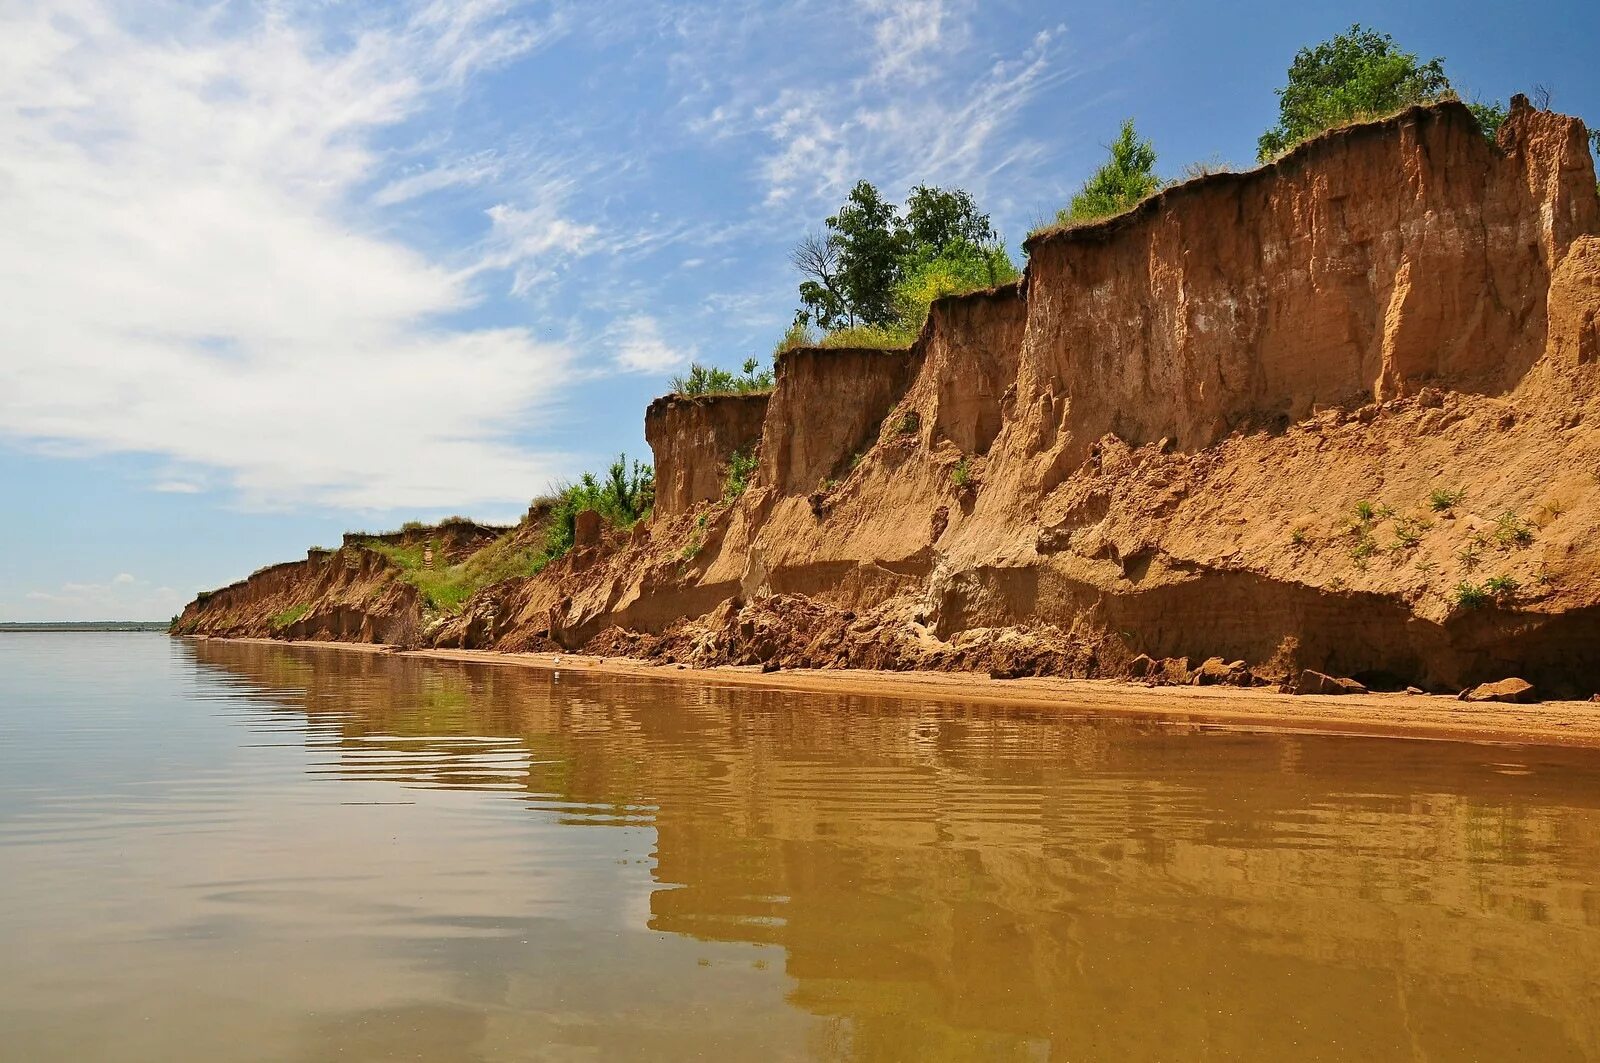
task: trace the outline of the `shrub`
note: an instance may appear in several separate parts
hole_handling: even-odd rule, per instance
[[[1465,498],[1466,493],[1464,489],[1456,489],[1440,488],[1432,491],[1429,498],[1430,507],[1435,512],[1446,512],[1451,510]]]
[[[814,346],[817,342],[815,337],[806,321],[797,316],[775,346],[774,351],[774,361],[782,354],[790,350],[802,347]]]
[[[758,463],[753,451],[736,450],[729,457],[723,493],[724,499],[731,502],[742,495],[753,479]]]
[[[1057,223],[1065,225],[1094,221],[1122,213],[1161,188],[1162,182],[1154,173],[1156,154],[1150,142],[1138,138],[1132,118],[1124,121],[1118,138],[1107,146],[1109,158],[1085,183],[1066,208],[1058,213]]]
[[[971,472],[968,460],[964,457],[952,468],[951,479],[954,485],[959,488],[966,488],[971,482]]]
[[[750,358],[743,363],[742,371],[739,375],[717,367],[708,367],[697,362],[692,364],[687,374],[676,375],[670,379],[669,386],[673,393],[686,396],[725,394],[741,394],[769,390],[773,387],[774,375],[771,368],[760,369],[758,359]]]
[[[1280,111],[1278,123],[1258,138],[1258,160],[1267,161],[1328,128],[1387,115],[1409,105],[1439,100],[1452,93],[1440,58],[1421,63],[1415,54],[1401,51],[1390,36],[1356,25],[1346,33],[1298,52],[1288,70],[1286,85],[1277,91]]]
[[[920,429],[920,415],[915,411],[906,411],[899,419],[895,427],[896,434],[904,436],[914,434]]]

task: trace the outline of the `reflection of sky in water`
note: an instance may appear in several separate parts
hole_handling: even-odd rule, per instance
[[[974,1058],[1581,1058],[1600,1054],[1593,1000],[1600,999],[1600,784],[1589,753],[1184,730],[852,698],[719,689],[332,652],[122,636],[0,636],[0,1033],[30,1059]]]

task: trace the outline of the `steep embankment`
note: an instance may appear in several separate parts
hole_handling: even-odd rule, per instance
[[[796,349],[781,356],[771,399],[657,400],[646,421],[662,485],[655,518],[627,535],[595,535],[535,577],[488,586],[430,633],[441,645],[521,649],[542,642],[697,663],[983,669],[1012,674],[1193,676],[1188,664],[1220,656],[1200,681],[1285,675],[1302,668],[1451,689],[1515,672],[1558,694],[1600,691],[1600,569],[1599,392],[1600,204],[1582,123],[1518,102],[1493,146],[1459,103],[1410,110],[1383,122],[1331,132],[1256,172],[1214,175],[1170,189],[1116,220],[1034,236],[1026,278],[1016,286],[939,301],[910,351]],[[742,498],[722,500],[722,465],[758,435],[759,472]]]

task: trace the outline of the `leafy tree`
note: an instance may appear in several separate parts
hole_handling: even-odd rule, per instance
[[[1017,275],[990,223],[969,192],[918,185],[910,191],[903,214],[868,181],[859,181],[837,214],[825,220],[825,233],[809,235],[791,252],[790,260],[806,279],[798,286],[802,305],[790,334],[799,338],[814,324],[826,333],[857,335],[875,343],[897,338],[919,325],[927,303],[907,321],[907,291],[932,290],[928,278],[942,275],[949,290],[963,290],[1011,280]],[[906,289],[908,279],[920,273],[924,280]]]
[[[1508,110],[1496,100],[1492,103],[1474,102],[1467,105],[1473,114],[1481,130],[1487,138],[1492,141],[1496,139],[1499,129],[1508,116]]]
[[[973,197],[963,189],[945,190],[919,185],[912,189],[907,199],[903,227],[904,238],[908,243],[907,251],[913,255],[935,256],[952,247],[965,246],[976,248],[990,247],[998,243],[988,215],[980,212]]]
[[[1073,196],[1068,207],[1058,213],[1058,221],[1064,224],[1093,220],[1121,213],[1161,188],[1162,182],[1155,174],[1156,152],[1149,141],[1139,139],[1132,118],[1123,122],[1119,136],[1109,147],[1109,159],[1085,183],[1079,193]]]
[[[1258,138],[1258,159],[1265,162],[1323,130],[1349,122],[1380,116],[1413,104],[1437,101],[1452,93],[1440,57],[1421,63],[1415,54],[1401,51],[1390,36],[1354,24],[1347,33],[1298,52],[1289,68],[1287,84],[1277,91],[1281,111],[1278,124]]]

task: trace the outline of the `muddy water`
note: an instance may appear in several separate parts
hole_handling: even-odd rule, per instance
[[[270,646],[171,642],[157,635],[0,635],[0,1059],[17,1060],[979,1059],[983,1060],[1600,1059],[1600,757],[1587,752],[1183,730],[1123,720],[1066,719],[882,700],[742,691]]]

